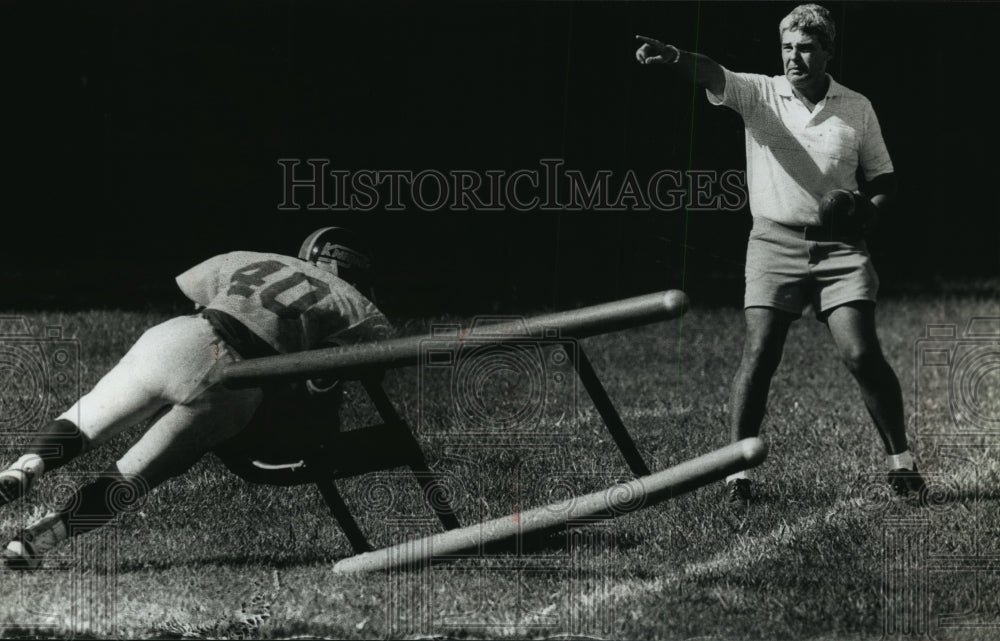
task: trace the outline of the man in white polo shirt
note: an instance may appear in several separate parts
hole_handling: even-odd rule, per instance
[[[763,418],[771,379],[779,363],[790,324],[809,307],[827,325],[843,361],[858,382],[868,410],[879,431],[889,458],[889,482],[898,495],[919,495],[924,485],[907,445],[901,389],[895,373],[882,354],[875,327],[874,305],[879,282],[862,236],[877,214],[884,211],[897,189],[893,169],[872,104],[864,96],[839,84],[825,72],[834,51],[835,28],[828,9],[809,3],[796,8],[781,21],[779,28],[784,76],[734,73],[708,58],[639,35],[638,62],[667,65],[706,90],[710,103],[735,109],[744,119],[749,199],[753,222],[747,249],[745,306],[746,336],[742,359],[731,392],[730,421],[734,440],[758,435]],[[751,482],[743,472],[727,479],[729,500],[739,504],[751,500]],[[864,182],[860,189],[856,176],[859,168]]]

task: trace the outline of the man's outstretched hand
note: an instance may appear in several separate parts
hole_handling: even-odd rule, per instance
[[[675,62],[679,54],[677,49],[654,39],[636,34],[636,39],[644,43],[636,50],[636,57],[639,62],[643,64],[667,64]]]

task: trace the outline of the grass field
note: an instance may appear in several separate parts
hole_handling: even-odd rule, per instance
[[[823,326],[808,318],[794,325],[772,391],[763,437],[770,445],[769,459],[755,472],[761,499],[747,509],[726,509],[719,484],[612,521],[586,525],[531,552],[483,556],[409,572],[357,576],[333,575],[331,567],[351,550],[315,489],[248,486],[209,455],[188,474],[157,489],[136,512],[122,516],[115,527],[83,535],[34,574],[1,573],[0,632],[7,636],[182,638],[386,637],[724,639],[996,638],[1000,624],[1000,512],[998,506],[1000,387],[996,337],[960,340],[970,318],[999,315],[996,297],[887,300],[878,311],[883,346],[901,381],[918,453],[932,490],[927,507],[892,501],[886,491],[882,450],[853,381],[835,357]],[[446,477],[463,523],[501,516],[631,478],[587,396],[564,384],[525,420],[519,413],[525,380],[487,371],[471,389],[469,422],[455,421],[452,372],[427,373],[411,368],[389,373],[385,387],[419,435],[432,466]],[[726,397],[743,338],[739,310],[694,308],[681,320],[581,341],[651,468],[660,469],[726,444]],[[406,474],[394,471],[344,480],[339,486],[373,543],[386,546],[440,528]],[[80,388],[88,390],[146,328],[165,317],[155,313],[96,311],[24,316],[33,332],[55,325],[80,344]],[[35,497],[0,513],[0,534],[6,537],[87,471],[103,469],[126,447],[134,431],[44,479]],[[40,391],[51,414],[75,399],[75,385],[65,380]],[[32,382],[12,376],[6,362],[3,411],[25,414],[16,399]],[[350,388],[346,424],[364,425],[375,417],[359,389]],[[10,461],[25,430],[8,420],[3,464]],[[930,324],[956,324],[956,338],[922,341]],[[930,366],[925,353],[950,355],[950,364]],[[409,323],[407,331],[427,329],[425,321]]]

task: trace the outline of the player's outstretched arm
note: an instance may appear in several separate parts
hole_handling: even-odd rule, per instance
[[[725,87],[725,75],[722,67],[712,59],[701,54],[683,51],[673,46],[645,36],[636,35],[637,40],[642,43],[636,51],[636,58],[642,64],[663,64],[672,66],[685,77],[699,86],[718,96],[723,95]]]

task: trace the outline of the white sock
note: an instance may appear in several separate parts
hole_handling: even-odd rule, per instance
[[[36,454],[24,454],[12,467],[22,470],[27,475],[33,479],[36,479],[44,473],[45,464],[40,456]]]
[[[914,459],[912,454],[909,450],[905,450],[898,454],[890,455],[888,456],[889,470],[904,469],[914,470]]]
[[[748,479],[747,472],[745,471],[741,471],[730,475],[726,477],[726,483],[731,483],[738,479]]]
[[[17,556],[22,557],[27,555],[24,545],[20,540],[11,540],[7,545],[5,549],[12,554]]]

